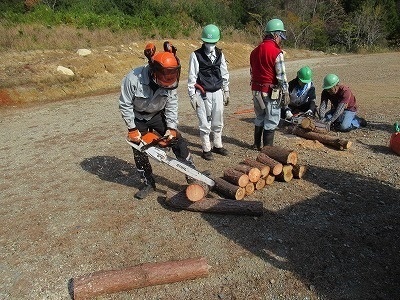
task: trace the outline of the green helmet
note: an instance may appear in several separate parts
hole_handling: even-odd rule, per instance
[[[300,81],[304,83],[308,83],[311,82],[312,78],[312,71],[308,66],[304,66],[306,67],[302,67],[297,73],[297,76]]]
[[[325,90],[329,89],[333,87],[339,83],[339,77],[337,75],[333,74],[328,74],[324,77],[323,84],[322,88]]]
[[[219,41],[220,37],[220,31],[218,27],[212,24],[209,24],[203,28],[201,40],[207,43],[216,43]]]
[[[265,31],[268,33],[280,31],[282,32],[286,32],[285,28],[284,30],[284,25],[282,21],[279,19],[271,19],[266,25]]]

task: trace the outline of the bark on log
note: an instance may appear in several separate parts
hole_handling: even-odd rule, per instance
[[[194,202],[199,201],[205,197],[206,197],[209,191],[209,186],[203,182],[196,180],[191,184],[189,184],[186,188],[186,195],[189,200]]]
[[[262,153],[264,153],[271,158],[283,164],[290,164],[295,165],[297,164],[298,156],[297,152],[292,150],[289,150],[279,146],[264,146],[261,150]]]
[[[165,201],[166,205],[174,208],[197,212],[238,215],[261,216],[264,211],[263,206],[263,202],[259,201],[237,201],[230,199],[225,199],[205,198],[201,200],[196,202],[192,202],[187,199],[185,194],[183,191],[176,193],[171,190],[167,190],[167,195]]]
[[[307,139],[312,140],[316,140],[320,142],[325,145],[328,145],[340,150],[345,150],[350,148],[352,144],[352,142],[347,140],[343,140],[333,136],[326,134],[322,134],[314,132],[306,131],[305,129],[298,127],[295,126],[289,129],[290,133],[301,137]]]
[[[241,187],[245,187],[249,182],[249,178],[248,175],[243,172],[230,168],[223,171],[223,179],[235,185],[237,185]]]
[[[292,171],[293,167],[292,165],[284,165],[282,169],[282,172],[276,176],[276,179],[280,181],[288,182],[292,180],[293,179],[293,175]]]
[[[248,175],[250,181],[253,182],[253,183],[258,181],[261,177],[261,171],[257,168],[244,164],[239,164],[234,167],[235,170],[242,172]]]
[[[147,263],[123,269],[118,270],[100,271],[79,277],[73,279],[73,290],[74,300],[87,299],[95,296],[123,291],[127,291],[132,289],[177,282],[185,280],[189,280],[207,276],[209,272],[210,267],[207,263],[205,258],[200,257],[178,261],[173,261],[158,263]]]
[[[254,193],[255,189],[254,183],[252,182],[250,182],[246,185],[245,190],[246,195],[250,195]]]
[[[264,153],[260,152],[257,157],[257,161],[269,166],[270,168],[270,172],[275,176],[281,173],[282,172],[283,164],[270,157]]]
[[[330,128],[324,123],[320,121],[307,117],[306,117],[301,121],[300,126],[307,131],[312,131],[317,133],[326,134],[330,131]]]
[[[214,189],[221,194],[231,199],[242,200],[245,196],[246,195],[245,188],[237,186],[228,182],[222,178],[215,178],[214,180],[215,182]]]
[[[275,181],[275,176],[271,174],[269,174],[266,178],[265,176],[266,185],[270,185],[274,183],[273,182]]]
[[[304,175],[305,174],[307,169],[305,165],[297,165],[293,166],[293,171],[292,169],[293,175],[293,177],[297,179],[301,179]]]
[[[260,190],[264,188],[266,184],[266,180],[262,178],[260,178],[260,180],[255,183],[254,182],[254,186],[256,190]]]
[[[248,158],[243,161],[244,165],[245,164],[259,169],[261,174],[261,178],[265,178],[270,172],[270,167],[254,159],[252,159]]]

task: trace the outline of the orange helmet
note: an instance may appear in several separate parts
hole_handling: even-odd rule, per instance
[[[168,89],[174,89],[178,87],[179,80],[181,67],[180,62],[177,56],[170,52],[158,52],[152,57],[152,61],[150,65],[151,76],[156,84],[161,87]]]

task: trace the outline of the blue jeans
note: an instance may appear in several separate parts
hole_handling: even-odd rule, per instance
[[[337,128],[341,131],[348,131],[354,129],[360,128],[360,124],[358,116],[356,116],[356,112],[347,110],[345,110],[339,117],[339,118],[335,121],[339,123],[339,128]],[[329,111],[325,116],[326,119],[329,120],[332,118],[334,111]]]

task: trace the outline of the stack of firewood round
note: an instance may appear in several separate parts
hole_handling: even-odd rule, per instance
[[[256,190],[260,190],[269,185],[273,184],[275,180],[283,182],[288,182],[295,178],[301,179],[306,171],[306,166],[298,164],[298,155],[296,151],[286,149],[279,146],[264,146],[255,159],[247,158],[239,164],[229,168],[225,169],[222,176],[218,178],[214,178],[215,183],[214,190],[228,199],[242,200],[247,196],[253,194]],[[202,200],[209,193],[209,187],[205,184],[197,181],[186,188],[186,197],[193,202]]]

